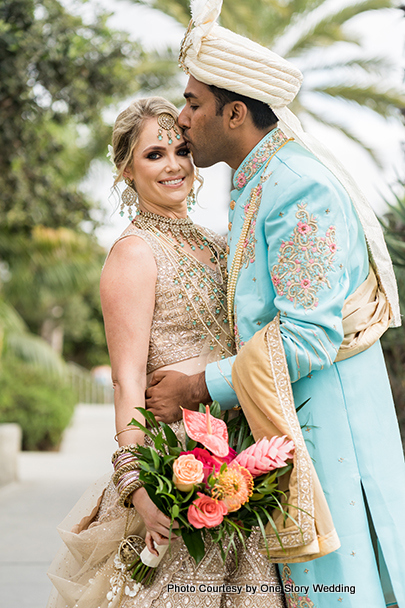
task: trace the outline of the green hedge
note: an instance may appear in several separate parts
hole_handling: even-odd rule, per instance
[[[73,391],[59,378],[51,376],[46,372],[24,362],[15,360],[8,360],[3,358],[0,363],[0,423],[9,422],[17,423],[22,427],[23,435],[23,450],[50,450],[58,447],[64,430],[68,425],[72,417],[76,401]]]

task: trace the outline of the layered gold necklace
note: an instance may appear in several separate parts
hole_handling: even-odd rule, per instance
[[[172,219],[148,212],[141,212],[133,223],[137,227],[152,234],[159,243],[170,261],[174,271],[173,282],[180,290],[179,298],[183,301],[185,312],[190,316],[192,329],[202,325],[204,329],[200,336],[201,340],[208,341],[210,350],[214,350],[215,346],[220,346],[220,356],[224,358],[233,354],[234,341],[231,335],[228,320],[226,301],[227,275],[227,258],[225,250],[211,239],[188,218]],[[200,261],[193,255],[184,249],[184,242],[187,242],[192,250],[207,248],[211,252],[210,260],[214,268]]]

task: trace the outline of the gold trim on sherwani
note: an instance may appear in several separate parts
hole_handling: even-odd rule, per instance
[[[292,392],[290,379],[277,316],[274,320],[252,337],[243,347],[236,358],[232,370],[232,378],[235,390],[255,440],[276,435],[281,436],[285,435],[295,443],[293,469],[280,478],[280,487],[287,495],[287,501],[291,506],[285,508],[296,521],[298,526],[289,518],[284,522],[280,512],[274,511],[273,517],[277,527],[277,531],[283,545],[282,549],[275,533],[269,523],[266,529],[266,534],[270,560],[276,562],[295,562],[308,561],[325,555],[337,549],[340,545],[324,495],[310,457],[308,453],[297,416]],[[266,555],[266,549],[262,540],[262,550]]]

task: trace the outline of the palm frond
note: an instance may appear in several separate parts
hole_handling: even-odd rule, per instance
[[[333,76],[335,80],[335,72],[342,71],[350,74],[356,70],[360,70],[367,74],[383,76],[394,67],[392,63],[388,58],[380,57],[364,57],[356,56],[350,59],[342,59],[334,53],[323,52],[315,55],[310,59],[306,58],[305,65],[306,69],[315,74],[326,71],[330,73],[333,71]]]
[[[65,364],[62,358],[41,338],[27,332],[19,333],[10,332],[5,334],[4,341],[4,348],[5,352],[44,369],[51,373],[62,375],[65,369]]]
[[[186,27],[190,20],[189,0],[134,0],[132,1],[137,4],[160,11],[168,15]]]
[[[379,10],[385,8],[392,8],[392,4],[391,0],[364,0],[361,2],[354,2],[346,6],[342,10],[335,2],[335,6],[322,3],[314,10],[310,9],[303,15],[293,15],[290,23],[287,23],[283,34],[277,44],[281,44],[283,48],[283,54],[287,57],[294,56],[305,50],[314,46],[328,46],[335,41],[345,41],[354,43],[358,43],[358,38],[343,32],[342,26],[354,17],[360,14],[374,10]],[[284,45],[283,39],[288,39],[293,31],[295,34],[295,42],[293,37],[289,46]]]
[[[357,144],[365,150],[371,157],[375,163],[379,167],[383,167],[380,159],[372,148],[349,128],[342,124],[338,121],[331,118],[322,117],[319,113],[315,113],[305,107],[305,114],[310,117],[317,122],[331,128],[341,132],[350,140]]]
[[[365,86],[360,86],[354,84],[338,84],[333,86],[313,87],[312,92],[328,96],[331,98],[338,98],[343,100],[352,102],[360,106],[366,107],[376,112],[385,118],[397,115],[399,107],[405,107],[405,95],[394,89],[383,90],[376,85],[372,84]]]
[[[27,331],[26,324],[22,318],[14,308],[2,299],[0,297],[0,327],[2,330],[2,332],[8,332],[23,333]]]

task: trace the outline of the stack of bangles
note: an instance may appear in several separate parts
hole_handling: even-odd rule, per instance
[[[133,493],[138,489],[143,486],[143,482],[139,480],[139,469],[137,459],[132,452],[137,448],[135,444],[123,446],[116,450],[112,456],[112,462],[114,469],[114,473],[112,479],[117,491],[119,495],[119,505],[128,508],[133,507],[131,499]]]

